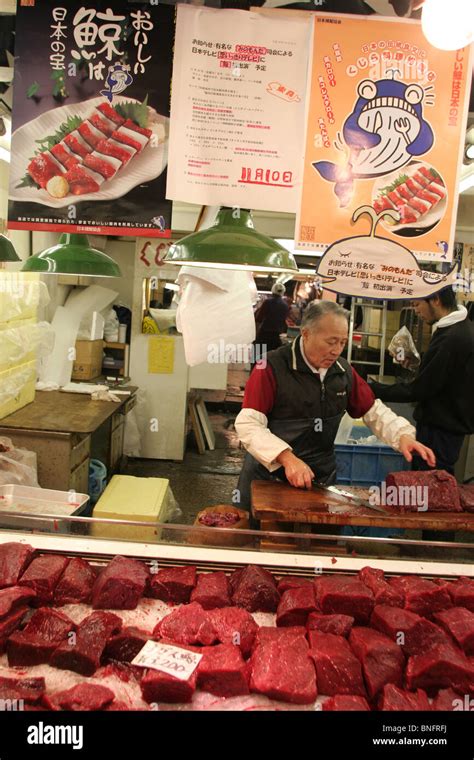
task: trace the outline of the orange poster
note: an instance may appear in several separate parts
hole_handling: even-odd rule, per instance
[[[368,215],[359,213],[363,206],[372,208],[373,221],[377,223],[377,235],[401,246],[421,261],[452,261],[458,199],[458,189],[469,97],[472,46],[455,51],[442,51],[431,46],[423,35],[420,22],[409,20],[315,13],[311,73],[308,86],[303,187],[295,235],[296,249],[324,251],[338,241],[347,241],[369,235],[374,226]],[[381,245],[388,252],[392,247]]]

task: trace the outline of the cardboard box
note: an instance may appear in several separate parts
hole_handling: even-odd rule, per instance
[[[88,341],[77,340],[75,345],[76,351],[76,357],[73,365],[72,380],[91,380],[96,378],[101,375],[102,371],[103,355],[103,346],[104,344],[102,340]]]

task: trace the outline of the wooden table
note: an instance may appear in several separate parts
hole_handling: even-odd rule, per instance
[[[91,456],[101,459],[106,465],[110,474],[119,469],[123,455],[123,440],[125,416],[136,403],[136,386],[120,387],[131,392],[129,396],[121,396],[121,402],[103,401],[93,401],[89,395],[56,391],[37,391],[34,401],[16,412],[0,420],[0,435],[10,438],[16,446],[37,452],[39,485],[43,487],[60,490],[74,490],[80,493],[88,493],[89,460]]]

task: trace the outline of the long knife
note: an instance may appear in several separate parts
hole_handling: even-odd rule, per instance
[[[326,486],[313,480],[313,486],[320,490],[343,497],[349,500],[353,503],[368,509],[373,510],[391,517],[391,513],[381,506],[375,505],[366,500],[356,496],[349,492],[334,486]]]

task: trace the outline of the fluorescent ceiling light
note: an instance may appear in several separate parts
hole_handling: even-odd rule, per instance
[[[426,38],[434,47],[444,50],[457,50],[471,43],[474,38],[474,5],[473,0],[454,0],[454,2],[447,2],[447,0],[425,0],[422,9],[421,19],[423,32]]]

